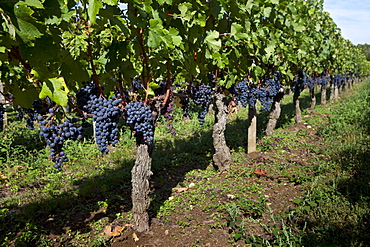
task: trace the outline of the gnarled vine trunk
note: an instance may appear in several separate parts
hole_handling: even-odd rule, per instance
[[[150,192],[149,183],[149,179],[152,174],[151,169],[152,155],[153,144],[149,146],[145,144],[139,144],[137,147],[137,151],[135,164],[132,170],[132,200],[133,208],[132,208],[134,220],[134,226],[138,232],[145,232],[149,231],[149,218],[148,211],[150,203],[149,192]]]
[[[321,87],[321,105],[324,106],[326,105],[326,96],[327,90],[326,92],[326,87],[327,86],[323,85]]]
[[[344,92],[347,93],[349,89],[350,78],[349,80],[348,78],[345,82],[344,88]]]
[[[335,94],[335,87],[333,83],[330,87],[330,103],[334,103],[335,99],[334,92]]]
[[[334,101],[337,101],[339,97],[339,86],[334,86]]]
[[[314,85],[312,89],[310,89],[310,95],[311,103],[310,110],[314,110],[316,103],[315,87]]]
[[[256,147],[257,129],[257,121],[256,110],[255,106],[249,106],[248,113],[248,144],[247,153],[251,153],[256,151]]]
[[[214,164],[218,169],[220,171],[224,171],[230,169],[232,162],[232,158],[230,153],[230,149],[226,146],[225,132],[228,115],[228,109],[227,105],[225,101],[225,97],[221,89],[217,89],[219,90],[215,94],[215,107],[216,105],[215,114],[215,122],[213,128],[213,143],[215,151],[213,158]]]
[[[302,114],[301,112],[299,100],[300,92],[299,90],[295,90],[294,93],[293,98],[293,102],[295,107],[295,111],[296,113],[294,119],[296,124],[297,123],[302,123]]]
[[[269,120],[266,129],[266,135],[268,136],[272,135],[274,130],[276,127],[276,125],[281,113],[281,101],[284,95],[284,90],[280,90],[280,91],[274,98],[274,99],[271,111],[269,115]]]

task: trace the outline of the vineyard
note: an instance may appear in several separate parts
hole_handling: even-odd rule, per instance
[[[184,1],[170,0],[122,2],[115,0],[64,1],[13,0],[0,3],[0,186],[0,243],[4,246],[366,246],[369,241],[369,125],[370,65],[361,49],[342,37],[339,29],[323,8],[321,1],[312,0],[208,1]]]

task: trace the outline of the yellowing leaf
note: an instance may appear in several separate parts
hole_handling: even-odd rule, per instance
[[[42,89],[39,95],[41,99],[48,97],[58,105],[63,106],[67,106],[68,102],[68,98],[67,95],[69,91],[66,84],[63,79],[64,78],[50,78],[49,80],[43,83]]]
[[[106,225],[104,231],[105,235],[111,237],[115,237],[120,236],[122,231],[123,231],[125,227],[119,226],[114,227],[113,231],[112,228],[112,227],[108,225]]]
[[[176,187],[172,189],[175,191],[180,192],[182,192],[186,191],[190,188],[182,187]]]
[[[136,233],[133,233],[132,236],[135,242],[139,241],[139,239]]]

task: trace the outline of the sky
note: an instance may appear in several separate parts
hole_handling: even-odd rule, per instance
[[[324,0],[324,11],[328,12],[333,20],[341,30],[342,36],[346,39],[350,40],[354,45],[361,44],[370,44],[370,0]]]

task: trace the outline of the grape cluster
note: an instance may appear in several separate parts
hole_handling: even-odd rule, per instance
[[[150,145],[153,143],[154,137],[154,129],[151,110],[150,110],[148,106],[142,102],[136,102],[132,101],[125,107],[125,111],[126,123],[129,124],[136,133],[135,135],[142,135],[144,140],[145,144]]]
[[[86,81],[82,82],[83,86],[80,90],[76,95],[77,100],[77,104],[80,108],[81,109],[85,111],[89,111],[87,109],[88,101],[89,101],[91,96],[93,95],[97,96],[99,94],[99,90],[97,86],[97,85],[91,82],[84,82]]]
[[[234,94],[235,98],[235,102],[236,104],[241,103],[242,107],[246,107],[247,105],[254,106],[255,106],[256,102],[258,98],[258,94],[259,92],[257,86],[248,82],[250,81],[247,78],[242,81],[238,83],[237,84],[232,90],[231,88],[231,93]]]
[[[0,103],[0,132],[3,131],[4,121],[4,115],[5,111],[4,107],[2,103]]]
[[[279,92],[281,87],[280,77],[274,74],[274,77],[266,80],[264,82],[260,87],[259,89],[258,98],[262,105],[262,110],[269,110],[273,101],[275,97]],[[280,72],[276,72],[274,73],[278,73]]]
[[[83,86],[77,94],[77,103],[82,110],[87,113],[93,115],[92,117],[95,124],[95,139],[99,149],[103,154],[109,153],[108,146],[117,144],[119,140],[119,128],[118,123],[121,116],[122,112],[119,106],[121,102],[120,95],[112,96],[110,100],[105,96],[99,97],[100,92],[98,86],[92,82],[83,82]]]
[[[36,116],[35,110],[31,109],[25,109],[24,111],[28,116],[26,120],[26,126],[29,130],[33,130],[34,128],[34,120],[36,120],[35,116]]]
[[[40,124],[40,135],[43,136],[47,144],[50,148],[50,153],[52,160],[55,164],[54,163],[54,168],[61,170],[62,163],[67,162],[69,158],[65,154],[63,150],[63,145],[65,140],[69,139],[74,140],[78,139],[82,139],[83,127],[76,127],[68,118],[64,123],[58,124],[52,120],[54,113],[54,111],[51,107],[49,110],[50,116],[45,120],[43,116],[39,115],[37,118]]]
[[[311,90],[315,89],[314,88],[315,83],[316,85],[316,78],[314,78],[310,76],[309,76],[306,81],[307,85],[307,87]]]
[[[134,91],[142,89],[144,89],[144,88],[143,84],[142,84],[140,79],[138,77],[136,80],[135,78],[132,82],[132,87],[134,90]]]
[[[217,79],[214,73],[209,73],[208,72],[207,77],[209,81],[209,84],[213,86],[216,86],[216,83]]]
[[[336,73],[333,77],[332,75],[331,84],[332,84],[338,87],[341,87],[346,80],[346,77],[341,75],[338,73]]]
[[[43,100],[35,100],[32,105],[33,108],[22,109],[22,108],[18,106],[18,112],[17,117],[18,121],[23,119],[25,114],[29,115],[26,119],[26,127],[31,130],[35,129],[34,128],[34,121],[36,121],[36,117],[38,114],[41,115],[45,115],[52,104],[52,102],[48,97]]]
[[[273,74],[273,78],[265,79],[262,83],[258,85],[250,83],[248,79],[245,79],[237,84],[236,86],[230,88],[230,93],[234,95],[234,99],[235,103],[241,102],[242,107],[246,107],[248,105],[254,108],[258,99],[262,105],[262,110],[267,110],[269,109],[274,98],[279,92],[281,85],[280,81],[281,77],[280,72],[276,72]]]
[[[323,73],[314,77],[310,77],[307,79],[308,83],[308,88],[312,90],[314,85],[316,84],[317,85],[321,85],[324,89],[326,88],[327,80],[327,76],[325,72],[323,72]],[[312,79],[312,85],[309,84],[311,83],[309,83]]]
[[[324,89],[326,89],[327,83],[328,81],[327,76],[324,72],[323,75],[322,73],[318,80],[318,85],[319,83],[322,87],[323,86]]]
[[[180,100],[181,107],[183,111],[183,115],[184,117],[188,117],[191,115],[189,114],[190,108],[190,103],[189,98],[183,98],[183,96]]]
[[[202,83],[192,88],[191,92],[192,98],[195,104],[201,107],[201,110],[198,115],[198,120],[201,125],[203,125],[205,121],[205,117],[208,112],[209,107],[211,103],[213,94],[213,91],[211,87]]]
[[[248,79],[244,79],[244,80],[240,82],[235,86],[233,86],[230,90],[231,93],[235,95],[235,103],[237,104],[240,102],[242,106],[242,107],[246,107],[248,103],[249,89],[248,83]]]
[[[254,107],[256,104],[259,94],[259,90],[255,84],[250,84],[249,87],[248,104],[249,106]]]
[[[291,90],[295,92],[299,92],[299,93],[303,91],[305,85],[307,85],[307,78],[306,74],[303,70],[299,70],[297,75],[295,75],[295,77],[293,81],[291,83]]]
[[[22,108],[18,105],[17,108],[17,113],[16,118],[19,122],[20,121],[22,120],[24,116],[24,112]]]
[[[108,148],[109,144],[114,146],[118,142],[119,138],[119,129],[118,122],[122,112],[118,105],[121,103],[120,95],[114,96],[110,99],[99,97],[95,95],[90,95],[90,99],[89,99],[85,108],[87,109],[88,113],[93,114],[93,119],[95,122],[95,136],[96,142],[100,151],[104,154],[110,153]]]

